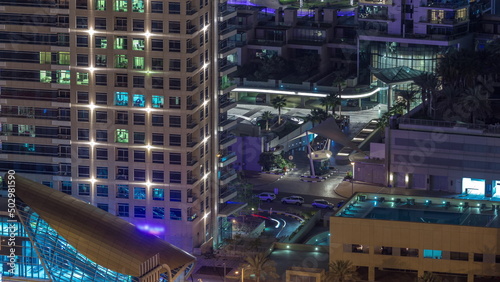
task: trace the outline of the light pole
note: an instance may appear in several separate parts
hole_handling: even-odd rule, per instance
[[[223,272],[224,270],[223,275],[223,281],[226,282],[226,264],[224,261],[223,266]]]
[[[352,167],[352,171],[351,186],[351,192],[353,193],[351,193],[353,196],[354,192],[354,185],[353,187],[354,180],[355,164],[355,162],[351,162]]]

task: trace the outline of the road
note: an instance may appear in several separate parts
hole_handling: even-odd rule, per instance
[[[288,236],[294,232],[298,227],[302,223],[295,218],[287,216],[276,214],[270,214],[267,212],[263,212],[258,214],[258,216],[263,218],[266,222],[266,227],[262,235],[267,236],[279,238],[279,237]]]

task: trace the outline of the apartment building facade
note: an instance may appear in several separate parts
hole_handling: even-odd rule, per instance
[[[217,229],[219,197],[219,167],[224,168],[219,157],[219,133],[229,129],[224,115],[228,108],[219,109],[220,104],[228,103],[219,90],[218,28],[216,18],[224,11],[218,2],[205,0],[195,1],[105,0],[39,0],[15,1],[1,0],[2,13],[1,92],[1,170],[13,169],[26,177],[83,200],[123,218],[144,230],[188,251],[211,244]]]

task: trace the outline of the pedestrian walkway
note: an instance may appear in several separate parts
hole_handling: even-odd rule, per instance
[[[224,281],[224,269],[228,274],[234,269],[238,269],[243,262],[242,258],[216,256],[211,258],[207,258],[203,256],[197,256],[197,261],[192,275],[193,281],[199,281],[200,278],[204,282],[219,282]]]

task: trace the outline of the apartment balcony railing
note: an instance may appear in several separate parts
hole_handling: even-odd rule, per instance
[[[469,5],[468,1],[464,0],[465,1],[448,1],[444,2],[440,0],[436,1],[437,0],[429,0],[426,2],[427,3],[423,2],[419,5],[422,7],[426,7],[439,8],[456,9],[462,7],[466,7]]]
[[[196,65],[190,65],[186,67],[186,69],[188,72],[192,72],[197,70],[198,66]]]
[[[192,15],[196,13],[198,11],[195,9],[190,9],[186,10],[186,12],[187,15]]]
[[[285,40],[272,40],[258,39],[254,39],[256,40],[252,40],[247,44],[251,45],[255,45],[274,46],[278,46],[276,47],[284,46],[285,44]]]
[[[186,105],[186,109],[188,110],[192,110],[196,108],[198,105],[196,102],[191,102],[190,104]]]
[[[186,125],[188,129],[192,129],[196,127],[198,124],[197,122],[191,121],[192,122],[188,122],[187,125]]]
[[[188,178],[186,182],[188,183],[186,184],[193,184],[197,182],[199,180],[196,178]]]
[[[187,91],[192,91],[198,88],[198,85],[196,84],[190,84],[192,85],[187,85],[186,88]]]
[[[197,27],[195,26],[190,26],[192,27],[187,27],[186,29],[186,33],[188,34],[192,34],[196,32],[197,31]]]
[[[193,222],[191,221],[194,221],[197,217],[198,219],[198,216],[195,212],[194,214],[187,214],[187,221]]]
[[[194,165],[199,161],[195,158],[193,158],[186,161],[187,166],[192,166]]]
[[[237,136],[232,135],[228,135],[230,136],[225,137],[218,142],[220,143],[218,144],[223,145],[237,138],[235,137]]]
[[[196,140],[189,140],[191,141],[187,141],[186,144],[187,147],[193,147],[197,145],[198,143],[198,141]]]
[[[198,48],[196,47],[198,46],[189,46],[187,47],[186,48],[186,52],[188,53],[192,53],[196,52]]]

